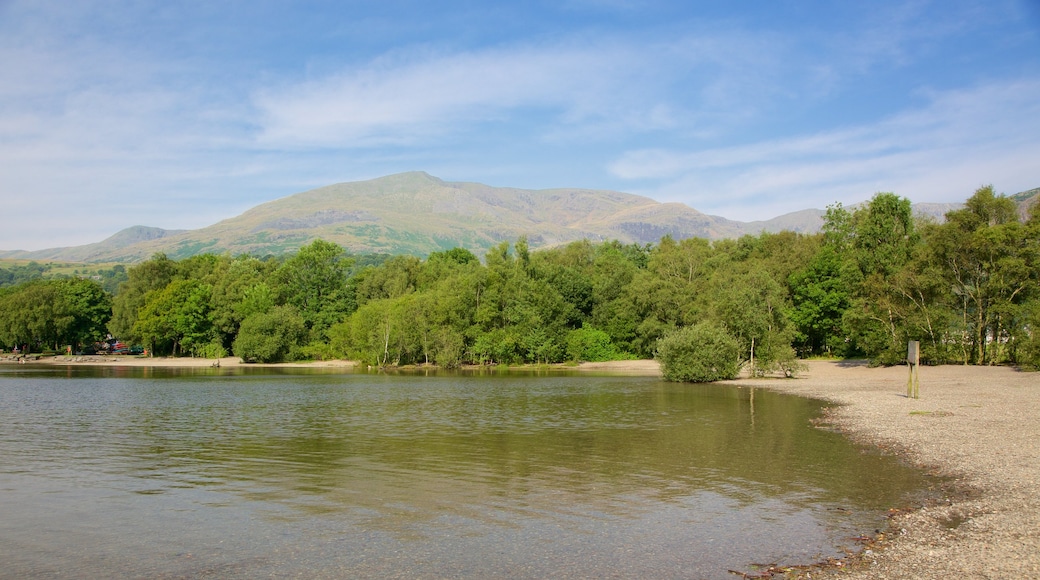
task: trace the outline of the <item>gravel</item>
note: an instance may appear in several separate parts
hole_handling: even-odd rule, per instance
[[[779,391],[837,402],[826,421],[854,439],[899,454],[919,467],[950,478],[941,498],[910,510],[895,512],[890,519],[890,527],[856,557],[788,573],[795,576],[818,578],[1007,578],[1040,577],[1040,375],[1005,367],[940,366],[920,368],[920,399],[907,398],[908,367],[870,368],[863,362],[809,361],[808,370],[794,379],[741,379],[730,383],[770,388]]]

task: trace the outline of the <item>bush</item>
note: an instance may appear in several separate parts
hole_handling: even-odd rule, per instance
[[[774,335],[770,337],[760,345],[756,347],[754,366],[750,369],[753,376],[760,377],[772,374],[779,374],[790,379],[808,368],[800,363],[794,350],[785,336]]]
[[[570,331],[567,337],[567,354],[570,360],[578,362],[597,362],[615,360],[620,356],[612,343],[610,337],[607,333],[588,326],[583,326],[582,328]]]
[[[683,327],[664,336],[657,342],[656,357],[660,363],[665,380],[679,382],[708,382],[736,378],[740,367],[738,341],[718,324],[703,322],[691,327]]]
[[[234,354],[249,362],[276,362],[284,360],[294,348],[301,344],[307,335],[305,325],[299,314],[292,307],[275,307],[266,313],[255,313],[250,315],[242,322],[238,335],[233,344]]]
[[[219,359],[227,356],[228,354],[225,348],[217,339],[213,341],[193,348],[193,354],[202,358],[210,358]]]

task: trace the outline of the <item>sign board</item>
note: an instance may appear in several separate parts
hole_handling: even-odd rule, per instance
[[[914,365],[918,365],[920,361],[920,345],[919,341],[908,341],[908,348],[907,363]]]

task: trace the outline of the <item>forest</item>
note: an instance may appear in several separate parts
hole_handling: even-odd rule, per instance
[[[525,238],[499,244],[482,259],[462,247],[421,258],[405,255],[379,258],[352,256],[335,244],[318,239],[288,257],[261,257],[204,254],[177,261],[160,254],[128,268],[114,293],[88,277],[34,278],[0,289],[0,345],[40,351],[78,349],[109,336],[145,347],[151,355],[214,357],[232,354],[254,362],[344,358],[377,367],[423,364],[442,366],[535,364],[656,357],[666,362],[700,351],[726,363],[708,365],[722,377],[747,364],[755,374],[794,374],[802,357],[866,358],[883,365],[904,363],[908,339],[920,341],[923,364],[1015,364],[1032,369],[1040,365],[1040,205],[1024,220],[1013,201],[984,186],[941,222],[913,218],[910,201],[886,192],[851,210],[837,204],[828,208],[822,232],[810,235],[786,232],[715,241],[664,238],[654,245],[582,241],[532,252]]]

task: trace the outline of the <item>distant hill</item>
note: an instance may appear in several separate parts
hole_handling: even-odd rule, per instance
[[[1035,188],[1030,190],[1018,193],[1009,197],[1017,203],[1020,215],[1022,219],[1028,219],[1031,208],[1037,204],[1040,199],[1040,188]]]
[[[461,246],[482,256],[491,246],[526,235],[532,248],[552,246],[582,239],[597,241],[615,239],[628,243],[655,243],[666,234],[678,239],[693,237],[715,239],[786,230],[809,233],[818,231],[823,222],[823,210],[803,210],[765,221],[739,222],[705,214],[680,203],[661,203],[646,197],[613,191],[578,189],[525,190],[465,182],[446,182],[423,172],[409,172],[361,182],[341,183],[299,193],[256,206],[242,214],[201,229],[173,231],[137,226],[122,231],[101,242],[82,246],[34,251],[0,252],[0,257],[78,262],[136,262],[159,252],[178,259],[205,252],[256,255],[279,254],[294,250],[319,237],[337,243],[354,253],[425,254]],[[925,213],[949,211],[954,204],[921,204],[936,206]]]
[[[89,263],[101,262],[136,261],[132,260],[112,259],[112,256],[121,256],[126,255],[126,249],[134,247],[141,244],[187,233],[191,230],[165,230],[160,228],[141,226],[134,226],[120,231],[100,242],[79,246],[49,249],[34,251],[0,251],[0,258],[42,260]]]

